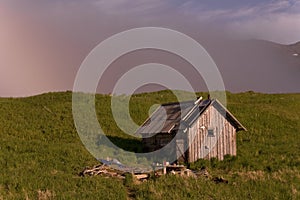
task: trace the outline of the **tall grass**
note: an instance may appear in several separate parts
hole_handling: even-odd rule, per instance
[[[220,162],[215,160],[207,161],[201,160],[189,166],[195,170],[205,167],[213,177],[223,177],[228,180],[229,184],[216,184],[211,179],[201,178],[197,179],[168,176],[156,179],[137,185],[124,181],[112,178],[96,177],[81,177],[77,175],[86,166],[94,165],[98,163],[84,147],[77,133],[73,122],[72,111],[72,92],[63,92],[61,93],[51,93],[25,98],[0,98],[0,199],[123,199],[127,199],[130,191],[130,197],[138,199],[294,199],[300,199],[300,114],[300,94],[264,94],[249,92],[235,94],[227,93],[229,110],[247,127],[248,132],[238,132],[237,137],[237,157],[229,157]],[[106,134],[118,145],[127,150],[141,152],[140,139],[124,134],[117,126],[113,119],[110,107],[110,97],[105,95],[96,95],[96,105],[98,120]],[[133,95],[130,101],[130,115],[136,123],[141,124],[148,116],[148,110],[154,104],[176,101],[176,97],[169,91]],[[95,148],[100,144],[95,142]]]

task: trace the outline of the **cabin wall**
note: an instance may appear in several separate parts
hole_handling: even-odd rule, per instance
[[[159,133],[151,137],[147,138],[143,138],[142,140],[144,149],[147,151],[154,151],[160,149],[169,143],[174,137],[174,135],[172,134],[163,133]]]
[[[179,130],[179,132],[165,133],[159,133],[149,138],[144,138],[142,139],[144,150],[148,152],[152,152],[163,148],[168,148],[163,151],[163,155],[160,156],[166,156],[171,160],[167,160],[167,161],[172,162],[177,160],[177,162],[187,162],[186,148],[187,146],[187,134]],[[165,146],[168,145],[170,146]]]
[[[189,130],[188,135],[188,143],[189,147],[187,152],[188,158],[188,162],[194,162],[201,158],[209,159],[213,157],[223,160],[224,156],[228,154],[232,155],[236,155],[236,130],[232,124],[222,116],[222,115],[214,106],[210,106],[199,118],[192,126]],[[214,132],[214,137],[208,137],[208,129],[213,128]]]

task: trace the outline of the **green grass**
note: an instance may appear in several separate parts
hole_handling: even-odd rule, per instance
[[[239,132],[237,136],[237,157],[229,157],[220,162],[215,160],[207,161],[201,160],[189,166],[193,169],[206,167],[212,177],[223,177],[228,180],[228,184],[216,184],[212,180],[204,178],[187,178],[167,176],[136,185],[132,183],[112,178],[96,177],[81,177],[77,174],[86,166],[91,166],[98,163],[84,147],[75,129],[72,114],[72,92],[66,92],[62,93],[51,93],[25,98],[0,98],[0,199],[125,199],[129,198],[144,199],[300,199],[300,114],[300,94],[263,94],[250,92],[235,94],[227,93],[227,107],[249,131],[247,132]],[[111,113],[109,96],[96,95],[96,104],[98,120],[106,134],[118,145],[127,150],[141,152],[140,140],[136,138],[125,134],[116,126]],[[176,101],[175,95],[168,91],[158,92],[134,95],[130,101],[130,115],[136,123],[141,124],[148,116],[148,111],[152,105]]]

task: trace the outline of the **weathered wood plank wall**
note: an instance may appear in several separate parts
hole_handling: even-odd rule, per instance
[[[236,130],[232,124],[227,120],[222,115],[214,106],[210,106],[201,116],[189,130],[188,135],[188,142],[189,146],[187,156],[188,154],[188,162],[194,162],[201,158],[211,159],[209,158],[215,157],[219,159],[219,160],[223,160],[224,156],[228,154],[232,155],[236,155]],[[209,128],[213,128],[215,136],[213,137],[207,137],[208,131]]]

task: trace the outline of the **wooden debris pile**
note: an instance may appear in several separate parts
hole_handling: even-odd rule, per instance
[[[110,167],[104,164],[100,165],[97,165],[93,167],[86,167],[83,171],[78,174],[81,176],[94,176],[101,175],[107,177],[114,177],[118,178],[123,179],[125,178],[125,174],[130,172],[122,171],[120,171],[116,169]],[[138,180],[143,181],[148,179],[150,175],[150,173],[141,173],[135,172],[137,173],[132,172],[131,174]]]
[[[95,176],[99,175],[107,177],[114,177],[122,179],[125,179],[125,175],[129,173],[131,173],[133,177],[137,180],[142,181],[146,181],[148,180],[150,176],[150,172],[144,172],[136,171],[132,170],[131,172],[127,171],[124,171],[113,168],[110,166],[103,164],[99,165],[97,165],[93,167],[86,167],[83,171],[78,174],[81,176]],[[189,169],[182,165],[170,165],[166,166],[163,166],[163,168],[157,169],[154,171],[154,175],[158,177],[168,174],[177,175],[187,177],[192,177],[196,178],[199,177],[203,177],[211,180],[215,182],[216,183],[228,183],[228,180],[227,180],[222,177],[215,177],[213,178],[205,168],[198,171],[193,171]]]
[[[103,164],[101,165],[97,165],[91,168],[87,167],[81,172],[78,174],[81,176],[87,176],[85,175],[93,176],[102,175],[110,177],[117,177],[121,178],[123,174],[120,172]]]
[[[195,173],[197,177],[201,177],[199,176],[207,178],[212,178],[207,169],[206,168],[202,168],[202,169],[196,172]]]

